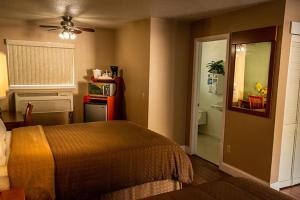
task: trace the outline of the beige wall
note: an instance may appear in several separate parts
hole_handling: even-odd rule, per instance
[[[82,107],[83,109],[82,100],[82,96],[86,94],[87,90],[86,85],[86,80],[87,70],[97,67],[103,68],[108,66],[114,62],[115,34],[115,30],[105,29],[97,29],[95,33],[84,33],[80,35],[73,41],[75,45],[75,78],[76,88],[74,91],[74,120],[79,123],[83,118]],[[10,20],[0,19],[0,42],[0,51],[6,52],[6,47],[4,43],[4,39],[25,40],[34,41],[57,42],[66,42],[58,38],[58,32],[48,32],[47,30],[40,28],[36,25],[27,23],[28,22]],[[10,106],[10,109],[14,109],[13,99],[10,91],[10,100],[8,105],[8,99],[2,102],[2,106],[6,111]],[[44,115],[42,119],[48,119]]]
[[[281,147],[282,132],[283,124],[283,117],[285,101],[286,87],[287,77],[289,58],[291,39],[290,29],[290,25],[291,21],[295,21],[300,22],[300,11],[299,13],[300,5],[300,0],[286,0],[286,5],[285,9],[284,22],[282,37],[282,43],[280,61],[280,68],[278,80],[278,87],[277,102],[274,134],[273,157],[272,162],[271,183],[278,182],[279,168],[280,155]]]
[[[116,63],[123,71],[123,76],[125,83],[126,90],[125,91],[125,101],[126,113],[127,119],[137,123],[147,128],[148,118],[148,107],[149,85],[149,79],[150,33],[150,20],[142,20],[126,24],[118,29],[116,33],[115,53]]]
[[[190,27],[187,23],[171,20],[152,18],[151,21],[150,44],[150,63],[149,86],[149,103],[148,124],[148,128],[161,134],[169,138],[182,145],[185,145],[185,139],[187,94],[187,73],[189,58],[188,60],[190,32]]]
[[[275,113],[277,82],[279,63],[277,59],[274,76],[274,86],[272,106],[270,118],[266,118],[225,110],[226,120],[224,142],[224,150],[228,144],[231,146],[231,153],[224,152],[224,162],[242,170],[265,181],[269,182],[270,178],[272,157],[273,137]],[[221,34],[243,30],[276,25],[280,26],[279,37],[279,46],[277,54],[280,55],[280,50],[281,32],[283,21],[284,5],[284,1],[278,0],[237,11],[211,18],[202,20],[193,24],[192,27],[192,38]],[[190,112],[187,112],[187,120],[189,125],[190,116]],[[192,66],[191,64],[189,80],[191,80],[192,74]],[[192,80],[190,82],[190,87],[191,89]]]
[[[162,20],[156,19],[150,24],[150,19],[128,23],[116,30],[102,29],[98,29],[95,34],[88,33],[84,33],[75,40],[75,79],[77,87],[74,91],[74,122],[81,122],[83,119],[83,110],[82,99],[83,95],[87,94],[87,76],[88,70],[96,67],[101,69],[105,69],[111,64],[117,64],[123,72],[123,76],[125,83],[125,103],[127,119],[135,122],[145,127],[148,127],[148,109],[152,109],[149,113],[150,118],[149,123],[151,123],[150,128],[172,139],[180,144],[184,144],[185,138],[187,79],[189,36],[189,25],[187,24],[170,20]],[[49,32],[39,28],[34,25],[19,21],[8,21],[2,20],[0,23],[0,39],[15,39],[54,42],[65,42],[58,38],[57,32]],[[68,117],[64,115],[35,114],[34,119],[35,123],[52,124],[66,123]],[[10,92],[8,105],[8,100],[2,103],[4,108],[14,110],[14,102],[12,92]],[[150,55],[153,66],[151,81],[151,96],[149,96],[149,77]],[[152,49],[150,52],[150,26],[152,30],[151,35],[151,41]],[[5,46],[3,42],[0,46],[0,50],[5,51]],[[148,103],[150,97],[151,107]]]

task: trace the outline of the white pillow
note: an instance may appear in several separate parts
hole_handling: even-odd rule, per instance
[[[6,155],[6,147],[7,149],[6,140],[6,132],[5,134],[1,133],[0,134],[0,166],[6,165],[7,158]]]
[[[5,134],[6,133],[6,129],[5,125],[0,117],[0,135],[1,133]]]
[[[5,142],[6,144],[6,149],[5,154],[7,158],[9,157],[10,153],[10,147],[12,134],[11,131],[7,131],[6,134]]]
[[[11,133],[6,131],[6,128],[2,120],[0,118],[0,192],[4,190],[8,190],[10,187],[10,185],[7,170],[7,162],[10,151],[10,145],[11,137]]]

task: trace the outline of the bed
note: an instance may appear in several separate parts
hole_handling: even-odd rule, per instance
[[[134,199],[143,198],[165,192],[181,189],[181,183],[191,183],[193,175],[192,165],[188,157],[180,147],[168,139],[156,133],[128,121],[110,121],[108,122],[95,122],[43,127],[39,126],[24,127],[13,130],[7,167],[11,187],[21,187],[25,189],[26,199],[46,199],[71,200],[96,199]]]
[[[242,178],[237,178],[232,177],[207,183],[196,186],[187,187],[179,191],[175,191],[151,197],[144,199],[147,200],[237,200],[241,199],[246,200],[293,200],[293,198],[272,189],[266,186],[248,179]]]

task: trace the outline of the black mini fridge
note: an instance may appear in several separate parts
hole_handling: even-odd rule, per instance
[[[107,104],[96,102],[89,102],[84,104],[84,118],[85,122],[103,121],[106,121],[107,119]]]

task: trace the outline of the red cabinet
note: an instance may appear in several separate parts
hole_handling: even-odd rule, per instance
[[[122,80],[121,76],[111,80],[108,81],[116,84],[116,91],[114,96],[101,97],[91,96],[88,95],[83,97],[83,103],[85,104],[93,102],[97,102],[106,104],[107,106],[107,120],[122,120],[126,119],[124,115],[124,88],[125,90],[123,78]],[[92,79],[92,81],[96,81],[94,80]]]
[[[86,95],[88,96],[84,96],[83,102],[85,103],[83,104],[87,104],[91,102],[99,102],[103,103],[107,105],[107,120],[115,120],[117,119],[116,112],[115,96],[107,97],[94,97],[90,96]]]

